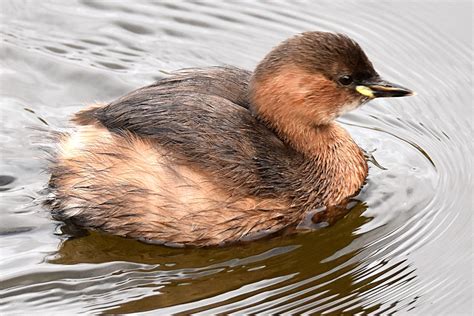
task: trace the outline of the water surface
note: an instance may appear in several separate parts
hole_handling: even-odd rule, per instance
[[[298,2],[133,1],[4,1],[0,5],[1,120],[0,207],[0,312],[5,313],[198,313],[384,313],[452,314],[472,312],[472,264],[473,260],[472,199],[473,112],[472,101],[472,3],[423,1],[392,2],[358,1]],[[335,225],[315,232],[254,242],[247,245],[214,249],[170,249],[97,233],[88,233],[52,220],[47,210],[40,205],[48,179],[42,148],[52,146],[44,131],[68,129],[68,117],[88,103],[111,100],[134,89],[152,82],[179,68],[227,64],[252,69],[271,47],[291,35],[305,30],[326,30],[346,33],[360,43],[383,76],[418,91],[417,97],[376,101],[340,119],[362,148],[372,152],[380,167],[371,163],[368,181],[351,212]]]

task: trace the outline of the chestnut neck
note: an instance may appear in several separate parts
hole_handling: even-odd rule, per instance
[[[331,118],[338,115],[331,112],[332,107],[316,108],[311,104],[305,103],[308,99],[307,95],[295,93],[301,86],[301,81],[292,79],[287,74],[282,78],[276,77],[267,82],[258,82],[253,78],[250,91],[251,109],[254,115],[276,133],[277,136],[289,146],[306,157],[305,163],[299,167],[298,176],[307,187],[316,192],[308,202],[309,207],[316,205],[338,205],[358,191],[367,175],[368,168],[362,151],[344,128],[339,125]],[[323,107],[328,104],[322,99]],[[307,192],[306,188],[301,192]]]
[[[339,115],[339,108],[334,105],[347,103],[348,96],[340,93],[336,85],[322,75],[308,72],[294,65],[289,65],[282,68],[273,75],[254,73],[250,83],[250,108],[255,116],[273,130],[285,142],[298,151],[310,157],[318,157],[329,149],[352,144],[356,146],[347,132],[333,120]]]
[[[319,160],[325,156],[335,154],[335,150],[349,147],[353,150],[358,151],[358,147],[344,128],[334,121],[324,124],[319,125],[311,124],[304,124],[294,120],[290,117],[281,117],[274,121],[261,115],[258,111],[256,114],[257,118],[265,122],[278,136],[281,139],[295,150],[303,154],[309,158],[313,158]]]

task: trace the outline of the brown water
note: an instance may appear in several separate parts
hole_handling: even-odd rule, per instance
[[[4,1],[0,3],[1,122],[0,205],[0,313],[127,313],[131,312],[170,313],[355,313],[471,314],[473,310],[473,229],[472,220],[473,90],[472,2],[411,1],[383,3],[379,1],[277,2],[205,1],[201,2],[47,1]],[[306,30],[327,30],[347,33],[361,44],[383,76],[418,91],[417,97],[375,101],[340,120],[364,149],[371,151],[383,169],[371,164],[369,179],[352,211],[335,225],[315,232],[255,242],[247,245],[215,249],[172,249],[95,233],[87,234],[53,220],[41,204],[48,178],[40,148],[52,145],[38,127],[48,130],[61,130],[68,127],[68,117],[86,103],[110,100],[164,76],[166,72],[184,67],[229,64],[251,69],[273,45],[293,34]]]

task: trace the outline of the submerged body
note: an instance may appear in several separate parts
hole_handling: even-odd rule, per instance
[[[313,71],[299,65],[301,61],[293,55],[291,62],[273,57],[284,45],[282,44],[259,65],[254,73],[232,67],[219,67],[183,70],[151,85],[135,91],[107,105],[97,105],[76,114],[73,120],[77,125],[75,131],[61,138],[57,163],[53,166],[50,184],[55,193],[53,207],[58,218],[71,220],[77,224],[123,236],[172,245],[209,246],[250,240],[287,229],[309,218],[316,222],[330,222],[340,214],[332,207],[342,205],[362,187],[367,174],[367,166],[363,153],[344,129],[332,120],[339,115],[367,101],[371,97],[349,89],[339,90],[340,86],[317,68]],[[357,51],[351,67],[372,67],[364,55]],[[347,49],[357,49],[357,44],[351,42]],[[325,33],[312,32],[314,36],[330,36]],[[341,41],[349,39],[337,35]]]

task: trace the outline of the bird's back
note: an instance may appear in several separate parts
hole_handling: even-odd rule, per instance
[[[280,195],[291,187],[292,180],[289,176],[302,161],[303,157],[285,144],[270,130],[251,114],[247,97],[248,85],[251,73],[234,67],[214,67],[203,69],[187,69],[154,84],[131,93],[104,107],[98,109],[95,113],[95,118],[108,129],[114,131],[124,130],[149,140],[157,146],[167,149],[186,163],[213,174],[215,182],[222,182],[223,187],[228,186],[230,191],[240,187],[247,194],[261,195],[270,192]]]
[[[78,113],[74,120],[79,125],[77,133],[64,138],[62,142],[63,153],[60,157],[51,181],[60,197],[56,208],[60,217],[72,219],[89,227],[98,227],[118,234],[180,244],[210,244],[226,242],[267,231],[279,230],[294,219],[295,214],[288,211],[302,182],[299,172],[304,164],[304,157],[286,145],[250,113],[247,95],[250,72],[225,66],[205,69],[191,69],[179,72],[154,84],[135,91],[103,107],[98,107]]]

